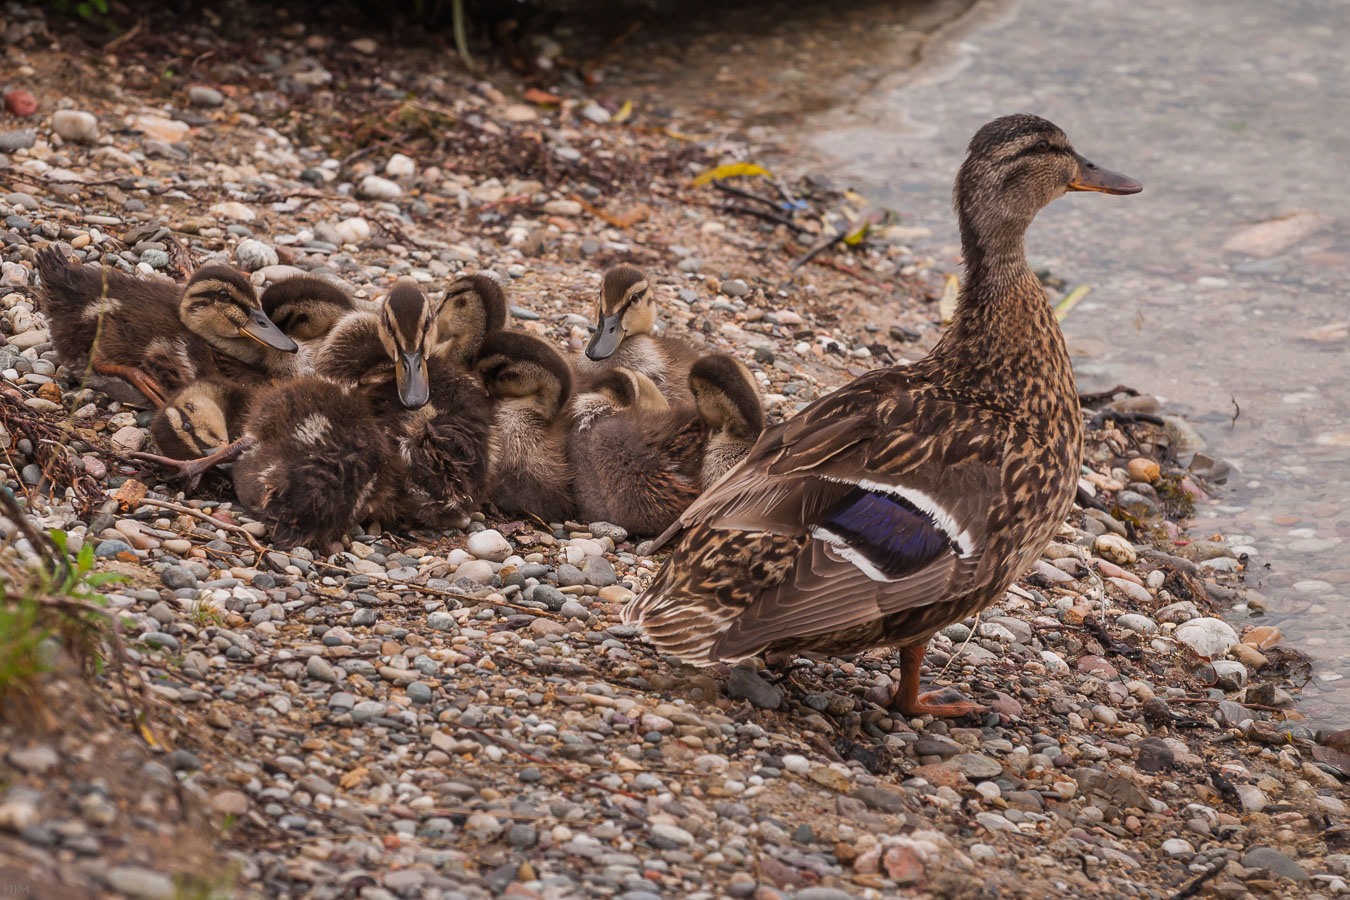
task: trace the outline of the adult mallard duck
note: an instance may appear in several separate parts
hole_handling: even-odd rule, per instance
[[[671,402],[692,402],[687,383],[687,373],[702,353],[695,345],[671,336],[651,334],[658,317],[656,296],[644,271],[631,265],[618,265],[604,274],[597,304],[597,326],[583,356],[574,361],[581,383],[581,389],[587,391],[609,371],[619,366],[648,377]]]
[[[672,552],[648,589],[624,609],[625,621],[640,623],[657,648],[695,665],[742,660],[767,650],[853,653],[880,646],[900,646],[903,680],[891,703],[906,715],[956,716],[982,709],[969,701],[945,703],[917,691],[925,642],[939,629],[993,604],[1042,551],[1071,508],[1081,459],[1081,417],[1069,356],[1043,289],[1025,259],[1023,236],[1039,209],[1069,190],[1136,193],[1140,183],[1095,166],[1075,151],[1060,128],[1034,115],[1014,115],[992,121],[976,132],[956,180],[954,195],[966,270],[952,326],[925,360],[868,374],[813,403],[795,418],[767,430],[745,460],[691,506],[656,542]]]
[[[90,364],[94,372],[126,379],[157,406],[163,406],[169,394],[197,377],[223,372],[235,376],[257,370],[261,379],[271,374],[290,374],[297,345],[264,314],[250,282],[241,272],[227,266],[207,266],[197,270],[183,287],[165,280],[134,277],[111,268],[72,264],[53,243],[39,251],[37,263],[43,286],[43,307],[50,321],[53,341],[59,357],[67,366]]]
[[[714,483],[749,451],[762,430],[764,420],[760,397],[753,377],[743,365],[725,354],[708,354],[691,368],[688,379],[693,403],[666,404],[647,376],[620,368],[606,376],[600,393],[610,395],[616,408],[591,420],[584,428],[574,428],[568,442],[568,454],[574,468],[576,501],[583,521],[604,521],[617,524],[636,534],[659,534],[705,489]]]

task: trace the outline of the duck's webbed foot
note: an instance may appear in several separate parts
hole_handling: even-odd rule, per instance
[[[167,457],[136,451],[125,454],[129,458],[175,470],[175,477],[186,482],[186,487],[193,490],[198,484],[203,474],[217,465],[234,460],[257,444],[257,440],[253,436],[247,435],[208,455],[194,460],[178,460]]]
[[[155,379],[140,369],[130,366],[99,361],[93,364],[93,370],[99,374],[120,378],[128,382],[144,394],[158,409],[166,405],[168,393]]]
[[[927,715],[944,718],[955,718],[971,714],[982,714],[988,711],[984,706],[969,700],[961,699],[959,693],[953,689],[941,689],[919,694],[920,668],[927,643],[901,648],[902,681],[893,694],[887,707],[908,717]]]

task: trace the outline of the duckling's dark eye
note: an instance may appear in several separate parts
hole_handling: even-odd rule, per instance
[[[230,299],[230,293],[227,289],[223,289],[223,288],[216,291],[216,295],[219,299],[224,300]]]
[[[1039,153],[1045,153],[1050,151],[1051,146],[1047,140],[1040,140],[1034,145],[1033,149]]]

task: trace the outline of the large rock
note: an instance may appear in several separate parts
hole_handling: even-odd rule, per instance
[[[1238,642],[1238,636],[1232,627],[1222,620],[1211,617],[1202,617],[1185,622],[1178,627],[1175,634],[1177,639],[1201,657],[1207,659],[1216,659],[1221,657]]]

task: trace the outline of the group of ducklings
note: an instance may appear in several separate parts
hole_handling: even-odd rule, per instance
[[[540,336],[506,328],[507,299],[499,283],[486,275],[461,276],[434,300],[409,278],[375,301],[357,300],[323,277],[302,274],[276,282],[258,296],[246,275],[226,265],[203,266],[183,285],[73,262],[52,244],[37,256],[53,343],[64,365],[126,380],[158,407],[150,430],[162,454],[133,453],[133,458],[174,468],[193,483],[215,464],[231,461],[236,495],[282,545],[330,548],[351,526],[373,520],[387,527],[461,528],[481,502],[546,521],[610,521],[638,534],[657,534],[749,451],[765,425],[761,399],[753,374],[735,358],[652,332],[657,316],[656,293],[641,269],[621,265],[605,273],[598,302],[598,327],[584,354],[569,358]]]

